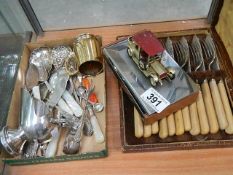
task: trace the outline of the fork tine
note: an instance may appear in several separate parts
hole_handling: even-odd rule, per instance
[[[207,67],[208,65],[208,70],[211,70],[211,66],[214,61],[215,60],[210,58],[212,58],[212,54],[210,50],[208,45],[206,44],[208,43],[204,43],[207,54],[207,57],[206,57],[208,61],[207,65],[208,63]]]
[[[176,44],[178,43],[174,43],[174,51],[175,53],[174,58],[177,62],[179,65],[179,59],[178,58],[180,57],[180,53],[178,47],[180,47]]]
[[[187,57],[185,55],[185,49],[180,40],[179,44],[180,46],[181,58],[182,66],[180,67],[184,68],[187,63]]]
[[[185,37],[183,36],[180,41],[180,44],[182,48],[183,56],[182,54],[183,58],[182,56],[183,62],[183,67],[187,65],[189,60],[189,50],[187,41]]]
[[[194,53],[195,55],[194,60],[196,64],[195,67],[196,65],[195,71],[197,71],[203,64],[204,63],[203,60],[202,52],[199,39],[196,35],[193,36],[192,45],[193,50],[194,48]]]
[[[197,50],[196,49],[195,44],[191,44],[193,45],[189,48],[191,48],[192,58],[193,63],[194,71],[196,71],[200,68],[201,64],[201,63],[197,61],[199,61],[198,56]]]
[[[195,65],[195,61],[194,63],[195,58],[193,57],[195,57],[193,49],[189,44],[189,49],[191,54],[191,58],[193,59],[190,59],[191,69],[191,70],[195,70],[195,67],[194,69]]]
[[[160,39],[160,41],[163,47],[166,48],[165,43],[166,42],[162,39]]]
[[[175,50],[177,53],[177,61],[179,65],[183,68],[186,64],[186,61],[184,57],[184,52],[182,48],[181,50],[182,45],[178,42],[176,42],[174,46],[175,46]]]
[[[197,51],[195,46],[195,42],[193,39],[192,43],[191,48],[193,56],[193,61],[194,71],[197,71],[199,69],[199,65],[197,61]]]
[[[211,70],[211,66],[215,60],[216,58],[215,46],[211,44],[214,42],[209,40],[211,40],[211,38],[207,35],[204,44],[205,42],[205,47],[207,52],[208,68],[210,70]]]
[[[174,60],[174,54],[173,43],[171,39],[169,38],[171,37],[167,37],[165,44],[166,49],[168,52],[172,57]]]
[[[200,42],[203,53],[204,57],[203,55],[204,61],[205,68],[206,66],[209,70],[208,62],[208,58],[207,60],[208,55],[207,50],[205,44],[205,43],[203,40]]]
[[[207,35],[206,38],[206,42],[211,49],[212,52],[214,57],[216,57],[216,47],[212,38],[210,35]]]

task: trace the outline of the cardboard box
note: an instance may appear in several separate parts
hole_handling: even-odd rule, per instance
[[[89,137],[83,136],[81,143],[81,148],[78,154],[70,155],[66,155],[62,152],[63,146],[64,137],[66,133],[66,129],[62,129],[62,131],[59,143],[57,154],[55,157],[51,158],[38,157],[36,158],[28,158],[12,157],[4,151],[1,152],[1,157],[5,163],[13,165],[32,164],[39,163],[56,162],[65,161],[86,159],[90,159],[102,157],[107,157],[106,138],[106,107],[105,74],[104,70],[102,73],[93,78],[93,82],[95,85],[95,91],[98,97],[99,102],[104,103],[104,110],[100,113],[96,113],[98,122],[99,122],[100,126],[105,138],[105,142],[99,144],[95,142],[94,136]],[[15,84],[10,106],[7,118],[6,126],[13,129],[18,127],[19,123],[20,113],[21,88],[25,87],[25,81],[26,73],[28,66],[28,61],[31,53],[33,49],[40,47],[51,47],[59,45],[67,45],[72,46],[74,39],[70,38],[71,39],[50,41],[38,43],[29,43],[25,45],[19,67],[17,77]]]

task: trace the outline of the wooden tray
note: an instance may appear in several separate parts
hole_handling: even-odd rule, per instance
[[[129,92],[125,92],[125,88],[121,88],[120,91],[121,101],[120,99],[121,112],[121,116],[120,120],[121,126],[121,137],[122,147],[124,152],[134,152],[151,151],[174,150],[195,149],[206,148],[229,147],[233,146],[233,135],[227,135],[224,131],[220,131],[215,134],[211,134],[194,136],[187,132],[180,136],[171,136],[164,139],[159,138],[158,134],[151,136],[147,138],[136,138],[134,134],[134,105],[129,94]],[[178,34],[176,32],[175,36],[171,33],[162,33],[158,35],[163,36],[171,36],[171,38],[175,40],[180,38],[181,36],[185,36],[188,40],[195,34],[200,37],[202,37],[207,33],[211,34],[219,50],[219,62],[221,71],[192,72],[190,75],[191,77],[199,82],[203,82],[204,79],[209,79],[214,78],[217,82],[221,79],[225,79],[225,85],[228,91],[228,96],[231,101],[233,98],[232,90],[233,74],[233,68],[230,59],[222,42],[215,30],[207,30],[202,33],[193,31],[191,33],[183,31]]]

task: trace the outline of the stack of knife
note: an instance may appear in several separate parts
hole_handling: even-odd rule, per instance
[[[195,82],[201,87],[196,102],[172,114],[160,120],[148,125],[143,124],[142,118],[135,107],[134,110],[134,117],[135,135],[137,138],[144,137],[149,137],[157,133],[162,140],[170,136],[181,135],[188,133],[194,136],[200,135],[215,134],[220,130],[225,131],[226,134],[233,134],[233,116],[229,100],[223,78],[218,79],[212,78],[202,78],[202,80],[194,79]],[[195,35],[188,39],[183,36],[178,40],[171,40],[169,37],[161,40],[168,53],[170,54],[185,71],[191,75],[196,72],[213,72],[221,70],[218,62],[220,55],[212,37],[209,34],[204,37],[199,37]]]

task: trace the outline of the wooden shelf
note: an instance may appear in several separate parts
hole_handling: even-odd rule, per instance
[[[107,75],[107,98],[108,102],[107,111],[108,114],[107,119],[107,139],[109,152],[109,156],[105,158],[89,160],[73,161],[58,163],[40,164],[36,165],[18,166],[6,166],[5,171],[5,175],[38,175],[36,174],[50,175],[54,174],[59,175],[70,174],[68,175],[79,174],[110,174],[114,175],[132,174],[136,175],[141,174],[158,174],[162,175],[169,174],[177,174],[177,175],[189,173],[190,175],[199,174],[231,174],[233,171],[232,161],[233,163],[233,148],[215,149],[190,150],[180,151],[155,152],[137,153],[122,153],[120,140],[119,111],[119,106],[118,83],[116,78],[107,65],[106,71]]]
[[[232,161],[233,163],[233,148],[191,150],[177,151],[155,152],[133,153],[122,153],[121,149],[120,132],[119,89],[118,82],[113,73],[108,66],[106,66],[107,110],[107,143],[109,152],[109,156],[105,158],[89,160],[72,161],[59,163],[42,164],[22,166],[6,166],[4,173],[6,175],[28,175],[26,174],[34,175],[38,174],[45,175],[50,175],[54,174],[59,175],[70,174],[68,175],[87,174],[113,174],[120,175],[127,174],[132,174],[136,175],[141,174],[158,174],[162,175],[169,174],[203,174],[232,174],[233,170]],[[130,34],[145,28],[155,31],[163,31],[165,29],[154,24],[149,25],[147,24],[141,24],[143,25],[132,26],[116,27],[114,31],[112,27],[110,27],[86,30],[82,29],[78,30],[63,31],[57,32],[47,32],[43,37],[39,37],[38,41],[57,39],[76,36],[80,33],[84,32],[88,32],[101,35],[105,34],[103,41],[104,44],[114,41],[116,36],[123,34]],[[166,25],[166,29],[175,30],[168,26],[177,26],[172,23]],[[207,25],[203,21],[199,21],[199,26]],[[191,24],[184,29],[190,28],[195,25]]]

